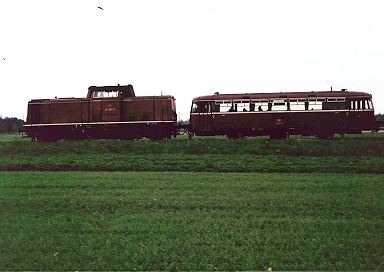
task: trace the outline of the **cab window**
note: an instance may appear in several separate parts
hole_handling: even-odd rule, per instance
[[[119,95],[119,91],[96,91],[93,93],[93,97],[96,98],[103,98],[114,97],[118,97]]]

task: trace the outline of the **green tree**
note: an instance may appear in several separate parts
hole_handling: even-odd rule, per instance
[[[19,128],[24,124],[23,120],[15,118],[15,117],[10,118],[8,117],[2,118],[4,117],[0,116],[0,133],[6,133],[17,132]]]

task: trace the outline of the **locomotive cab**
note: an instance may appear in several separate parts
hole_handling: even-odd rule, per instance
[[[132,85],[130,83],[129,85],[123,86],[118,85],[116,86],[91,86],[88,88],[88,92],[87,97],[89,99],[95,98],[114,97],[120,97],[124,98],[131,97],[135,97],[135,93]]]

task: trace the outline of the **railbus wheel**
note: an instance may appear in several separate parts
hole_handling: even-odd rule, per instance
[[[323,139],[333,138],[334,134],[333,132],[328,131],[324,130],[326,131],[318,131],[315,135],[316,138]]]
[[[234,131],[228,131],[227,134],[228,139],[242,139],[244,137],[242,131],[236,130],[232,130]]]
[[[287,139],[285,138],[289,137],[285,131],[275,131],[273,133],[272,131],[269,135],[271,140],[272,139]]]

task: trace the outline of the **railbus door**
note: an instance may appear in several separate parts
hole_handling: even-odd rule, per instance
[[[202,101],[200,105],[199,106],[200,111],[199,112],[199,125],[201,130],[206,131],[211,131],[212,129],[212,113],[211,102],[209,101]]]
[[[349,128],[351,129],[355,129],[357,126],[357,117],[359,113],[359,108],[358,106],[359,104],[357,100],[354,99],[350,101],[349,114]]]

